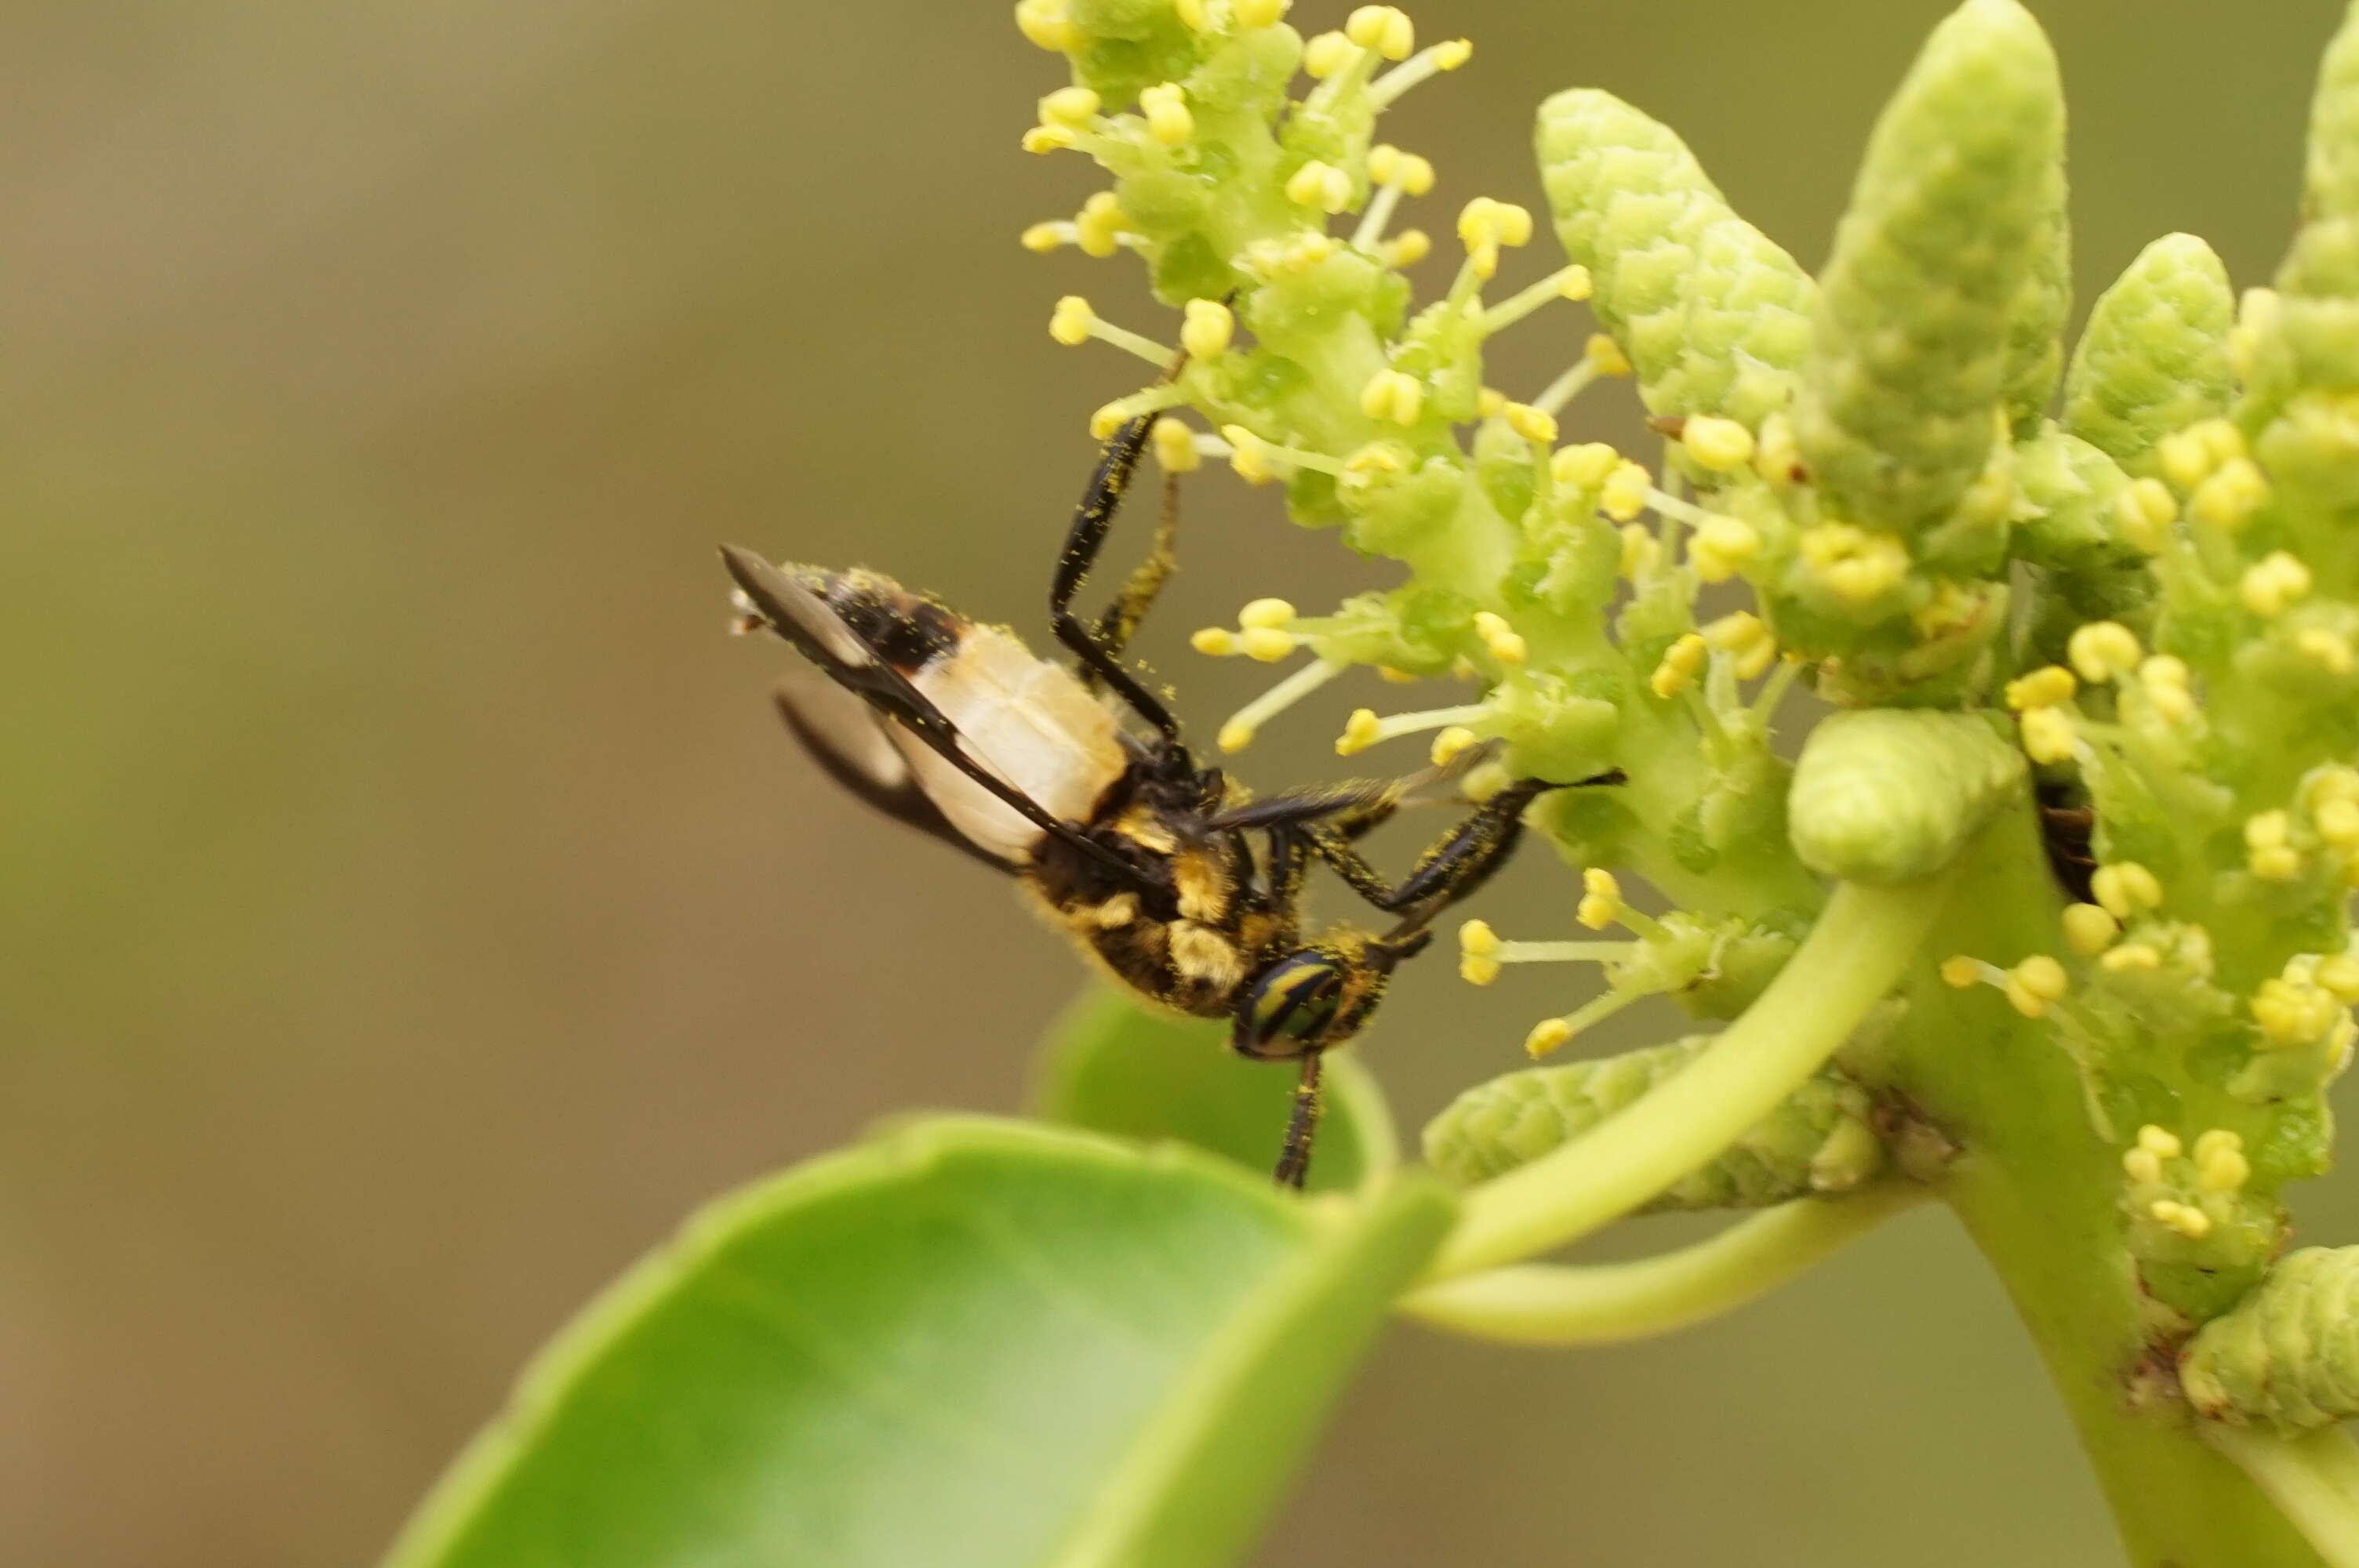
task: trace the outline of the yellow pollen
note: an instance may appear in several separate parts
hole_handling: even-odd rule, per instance
[[[1589,442],[1563,448],[1552,454],[1550,460],[1551,477],[1557,484],[1586,491],[1600,487],[1622,460],[1614,448],[1603,442]]]
[[[1382,250],[1383,258],[1387,265],[1399,270],[1416,265],[1431,253],[1431,240],[1422,230],[1409,229],[1403,231],[1384,243]]]
[[[1978,983],[1982,978],[1984,966],[1981,961],[1968,955],[1952,955],[1943,960],[1938,971],[1944,983],[1954,989],[1967,989]]]
[[[1101,99],[1095,92],[1082,86],[1069,86],[1049,93],[1038,101],[1038,109],[1040,124],[1071,130],[1085,129],[1101,108]]]
[[[2035,670],[2008,683],[2005,689],[2004,698],[2006,708],[2020,712],[2035,708],[2050,707],[2071,699],[2077,691],[2077,681],[2071,672],[2062,666],[2051,665]]]
[[[1353,181],[1348,172],[1318,160],[1304,163],[1288,178],[1284,188],[1288,199],[1299,205],[1313,207],[1329,213],[1340,213],[1350,206],[1353,192]]]
[[[1280,598],[1266,597],[1251,600],[1241,609],[1238,615],[1239,625],[1247,629],[1260,628],[1281,629],[1290,624],[1297,617],[1296,608],[1288,601]]]
[[[1182,473],[1195,470],[1201,464],[1201,455],[1196,444],[1193,431],[1180,418],[1167,415],[1158,418],[1151,427],[1150,438],[1158,463],[1168,473]]]
[[[1398,370],[1387,369],[1375,373],[1361,391],[1360,406],[1366,416],[1407,427],[1418,423],[1423,409],[1424,386],[1417,378]]]
[[[1192,114],[1186,105],[1184,91],[1178,83],[1165,82],[1143,89],[1139,95],[1139,103],[1151,136],[1163,146],[1178,146],[1186,142],[1192,136],[1195,128]]]
[[[1445,766],[1478,742],[1478,738],[1473,730],[1462,726],[1448,726],[1436,735],[1430,751],[1430,760],[1435,767]]]
[[[1118,200],[1111,191],[1101,191],[1089,198],[1075,220],[1076,244],[1085,254],[1101,259],[1113,255],[1119,248],[1119,235],[1129,223],[1128,215],[1120,208]]]
[[[1557,439],[1558,425],[1553,416],[1529,405],[1515,402],[1506,402],[1502,411],[1505,419],[1512,431],[1527,439],[1551,445]]]
[[[2158,949],[2147,943],[2126,943],[2107,950],[2097,961],[2103,969],[2114,973],[2146,972],[2158,969],[2161,962],[2161,955]]]
[[[1078,47],[1081,38],[1071,25],[1066,0],[1020,0],[1015,8],[1015,17],[1019,28],[1029,41],[1042,49],[1056,51],[1065,51]]]
[[[1049,333],[1057,342],[1069,346],[1076,346],[1088,341],[1097,319],[1087,299],[1079,296],[1066,296],[1060,298],[1052,313]]]
[[[1020,143],[1023,151],[1042,155],[1070,148],[1077,145],[1075,134],[1063,126],[1036,125],[1026,132]]]
[[[1429,193],[1435,181],[1435,170],[1429,159],[1387,144],[1381,144],[1370,149],[1367,159],[1368,175],[1372,182],[1381,185],[1397,185],[1405,194],[1414,197]]]
[[[1040,254],[1049,253],[1072,241],[1075,233],[1071,225],[1063,222],[1051,221],[1033,224],[1025,229],[1019,237],[1020,243],[1026,249]]]
[[[1582,301],[1592,297],[1594,287],[1593,275],[1586,266],[1576,264],[1564,268],[1558,276],[1557,293],[1560,297],[1571,301]]]
[[[1272,628],[1254,627],[1244,630],[1239,637],[1239,644],[1246,656],[1257,662],[1277,663],[1288,657],[1298,645],[1298,640],[1293,634]]]
[[[1650,501],[1653,489],[1651,476],[1644,466],[1634,461],[1619,460],[1600,488],[1600,510],[1615,522],[1629,523],[1643,514]]]
[[[2209,476],[2215,465],[2212,454],[2201,437],[2190,429],[2175,432],[2163,438],[2157,445],[2156,455],[2164,476],[2171,485],[2181,491],[2191,491]]]
[[[2250,1010],[2267,1044],[2280,1046],[2306,1044],[2326,1038],[2343,1013],[2343,1005],[2328,991],[2308,979],[2281,976],[2264,980],[2250,1000]]]
[[[2067,944],[2076,954],[2085,957],[2093,957],[2104,951],[2119,937],[2121,928],[2118,920],[2102,906],[2093,903],[2073,903],[2062,911],[2061,922]]]
[[[1501,951],[1502,942],[1486,921],[1475,919],[1465,922],[1460,929],[1459,937],[1462,954],[1495,957]]]
[[[1352,42],[1396,61],[1406,59],[1414,49],[1414,27],[1410,18],[1398,7],[1385,5],[1364,5],[1352,12],[1345,24],[1344,34]]]
[[[1471,58],[1474,49],[1470,39],[1460,38],[1435,45],[1430,52],[1437,69],[1443,71],[1454,70],[1464,65]]]
[[[2314,582],[2309,568],[2293,555],[2281,550],[2273,552],[2247,568],[2239,582],[2239,596],[2245,608],[2257,616],[2272,619],[2310,594]]]
[[[1561,1018],[1551,1018],[1536,1024],[1527,1033],[1525,1043],[1525,1050],[1531,1058],[1538,1059],[1553,1053],[1571,1039],[1574,1032],[1569,1022]]]
[[[2166,1199],[2158,1199],[2148,1207],[2151,1217],[2187,1239],[2201,1239],[2212,1230],[2212,1219],[2202,1209]]]
[[[1122,400],[1116,400],[1093,410],[1089,422],[1089,428],[1093,438],[1102,441],[1108,439],[1127,422],[1128,414]]]
[[[1473,628],[1494,658],[1503,665],[1521,665],[1528,655],[1525,639],[1514,631],[1503,618],[1491,611],[1477,611],[1473,619]]]
[[[1719,618],[1700,629],[1708,647],[1731,654],[1738,678],[1751,680],[1766,673],[1777,657],[1777,647],[1774,637],[1758,616],[1742,610]]]
[[[1305,42],[1301,61],[1302,72],[1315,80],[1325,80],[1343,69],[1356,54],[1357,48],[1343,33],[1332,31],[1315,35]]]
[[[2063,709],[2054,707],[2039,707],[2025,710],[2020,717],[2020,731],[2025,752],[2033,762],[2045,765],[2062,763],[2072,758],[2076,739],[2071,719]]]
[[[1650,677],[1649,687],[1658,697],[1669,699],[1686,689],[1707,663],[1708,651],[1705,640],[1699,633],[1687,633],[1676,639],[1666,651]]]
[[[2124,1172],[2131,1180],[2141,1184],[2150,1185],[2158,1184],[2162,1177],[2161,1162],[2154,1152],[2141,1147],[2135,1147],[2124,1152],[2121,1162]]]
[[[1363,708],[1354,710],[1349,717],[1344,730],[1334,744],[1336,754],[1343,756],[1355,755],[1381,740],[1381,727],[1377,715],[1371,709]]]
[[[1756,445],[1752,432],[1738,421],[1712,416],[1693,416],[1687,420],[1680,435],[1681,445],[1691,458],[1705,469],[1717,472],[1734,471],[1751,463]]]
[[[1190,640],[1191,648],[1199,654],[1217,657],[1231,656],[1240,652],[1236,634],[1226,627],[1204,627],[1193,633]]]
[[[2107,621],[2086,623],[2075,630],[2068,640],[2068,656],[2073,668],[2084,681],[2103,683],[2136,669],[2144,654],[2136,635],[2118,622]]]
[[[2270,486],[2259,469],[2249,459],[2238,457],[2223,464],[2196,487],[2189,501],[2189,514],[2194,520],[2231,533],[2244,526],[2269,501]]]
[[[1257,732],[1253,726],[1231,720],[1221,728],[1216,739],[1219,750],[1224,753],[1234,754],[1250,747]]]
[[[2003,988],[2010,1004],[2022,1015],[2034,1019],[2043,1017],[2052,1003],[2062,999],[2068,989],[2068,977],[2060,962],[2049,955],[2032,955],[2020,961],[2007,975]]]
[[[2169,487],[2158,479],[2147,477],[2136,480],[2123,491],[2114,503],[2115,519],[2123,535],[2130,544],[2148,554],[2159,553],[2169,539],[2169,530],[2178,513],[2177,503]]]
[[[2167,1160],[2180,1158],[2184,1149],[2179,1136],[2158,1125],[2149,1123],[2142,1126],[2136,1135],[2137,1146],[2155,1154],[2158,1158]]]
[[[1739,518],[1712,514],[1699,525],[1689,546],[1689,559],[1702,582],[1714,583],[1727,581],[1758,556],[1762,542],[1757,530]]]
[[[1814,568],[1835,597],[1856,604],[1875,600],[1900,584],[1907,576],[1910,561],[1905,546],[1897,537],[1838,522],[1821,523],[1802,531],[1796,541],[1802,557]]]
[[[2203,1145],[2205,1140],[2212,1139],[2218,1129],[2199,1139],[2196,1156],[2197,1178],[2200,1185],[2210,1192],[2233,1193],[2244,1187],[2251,1176],[2249,1159],[2237,1148],[2217,1143],[2207,1150]]]
[[[2136,861],[2121,861],[2099,867],[2091,879],[2096,902],[2117,918],[2125,922],[2135,915],[2160,906],[2164,897],[2162,886],[2151,871]]]
[[[1631,362],[1620,346],[1609,334],[1593,333],[1585,341],[1584,360],[1599,375],[1614,377],[1630,375],[1633,371]]]

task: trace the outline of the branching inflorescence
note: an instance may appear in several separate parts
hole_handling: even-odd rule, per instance
[[[2235,295],[2215,254],[2187,234],[2155,241],[2102,296],[2070,358],[2063,99],[2049,44],[2017,0],[1969,0],[1936,30],[1880,121],[1820,277],[1735,214],[1674,134],[1605,92],[1564,92],[1539,108],[1536,149],[1561,264],[1508,282],[1542,224],[1527,207],[1480,196],[1459,206],[1447,284],[1422,297],[1408,276],[1437,246],[1400,219],[1438,183],[1427,160],[1377,139],[1382,113],[1405,92],[1469,61],[1467,42],[1419,43],[1408,15],[1378,5],[1305,38],[1277,0],[1022,0],[1018,24],[1072,66],[1023,145],[1085,154],[1114,178],[1070,220],[1035,225],[1027,245],[1136,255],[1180,319],[1175,345],[1060,300],[1050,330],[1144,357],[1154,379],[1093,416],[1098,434],[1148,415],[1167,469],[1223,458],[1249,482],[1281,486],[1291,518],[1406,568],[1400,586],[1313,613],[1262,599],[1194,646],[1296,667],[1223,730],[1233,752],[1303,696],[1364,665],[1391,683],[1458,682],[1429,707],[1360,708],[1336,743],[1344,755],[1426,734],[1434,759],[1502,741],[1473,784],[1626,771],[1628,788],[1547,795],[1531,822],[1582,875],[1565,934],[1509,941],[1476,921],[1461,932],[1462,974],[1480,985],[1526,963],[1599,964],[1607,989],[1530,1030],[1538,1056],[1636,998],[1662,994],[1726,1030],[1610,1063],[1531,1069],[1475,1090],[1428,1131],[1436,1166],[1470,1183],[1467,1214],[1417,1309],[1480,1331],[1478,1270],[1523,1259],[1647,1203],[1844,1205],[1914,1182],[1950,1200],[2002,1270],[2072,1268],[2118,1419],[2170,1430],[2305,1429],[2359,1412],[2359,1339],[2295,1330],[2348,1293],[2350,1255],[2283,1251],[2285,1184],[2327,1166],[2326,1087],[2349,1058],[2359,973],[2346,920],[2359,838],[2359,24],[2331,47],[2314,109],[2301,227],[2274,285]],[[1567,407],[1612,379],[1634,379],[1660,452],[1565,438]],[[1486,341],[1554,318],[1566,345],[1562,373],[1531,390],[1486,384]],[[2043,859],[2034,795],[2093,817],[2093,871],[2063,892]],[[1834,705],[1788,762],[1771,743],[1798,683]],[[2130,1481],[2087,1411],[2082,1423],[2119,1503]],[[1516,1270],[1519,1319],[1558,1286]],[[1649,884],[1669,912],[1635,908],[1624,879]]]

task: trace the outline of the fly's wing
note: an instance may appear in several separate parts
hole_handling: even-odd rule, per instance
[[[807,678],[778,688],[773,698],[788,729],[832,779],[875,808],[1001,871],[1014,872],[1019,866],[987,850],[957,828],[919,784],[907,759],[876,712],[837,685]]]
[[[1315,821],[1347,819],[1338,824],[1353,834],[1373,828],[1398,809],[1454,800],[1457,783],[1500,750],[1495,741],[1465,748],[1446,763],[1393,781],[1342,781],[1248,801],[1212,817],[1212,828],[1239,830],[1292,826]]]
[[[1127,763],[1106,717],[1062,668],[1030,658],[1012,638],[970,627],[943,657],[930,658],[911,676],[897,668],[823,598],[792,576],[749,551],[723,546],[724,561],[751,611],[885,721],[879,732],[901,754],[915,790],[977,851],[998,864],[1022,864],[1043,834],[1054,835],[1131,881],[1139,875],[1128,862],[1071,825],[1084,812],[1072,803],[1084,792],[1091,802]],[[1107,727],[1107,748],[1092,750],[1041,718],[1040,697],[1062,695],[1039,685],[1038,670],[1059,676]],[[973,749],[962,729],[970,723],[1000,730],[1001,750],[1029,735],[1030,743],[1005,760],[990,745]],[[972,642],[979,654],[990,649],[996,680],[961,679],[961,653]],[[1002,643],[1027,666],[1011,674]],[[1065,704],[1050,703],[1060,722],[1072,716]],[[1056,810],[1035,796],[1049,794]],[[857,756],[848,746],[835,755]],[[854,783],[855,793],[875,796]]]

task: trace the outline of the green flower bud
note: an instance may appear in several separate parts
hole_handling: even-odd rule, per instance
[[[1712,1044],[1713,1036],[1701,1034],[1613,1057],[1510,1073],[1463,1093],[1424,1130],[1424,1157],[1434,1169],[1458,1183],[1475,1183],[1519,1167],[1581,1136],[1680,1070]],[[1647,1206],[1651,1211],[1760,1207],[1813,1195],[1847,1192],[1875,1173],[1882,1163],[1883,1149],[1871,1128],[1868,1097],[1853,1082],[1830,1069],[1815,1076],[1710,1164],[1690,1174]]]
[[[1957,505],[1984,468],[1993,438],[1992,410],[2038,380],[2014,338],[2017,311],[2056,312],[2059,301],[2033,279],[2061,261],[2054,224],[2063,123],[2056,60],[2037,24],[2016,0],[1970,0],[1939,27],[1876,126],[1823,280],[1795,425],[1803,458],[1822,492],[1844,516],[1879,527],[1915,530],[1940,521]]]
[[[2023,510],[2029,514],[2017,530],[2018,555],[2038,565],[2053,568],[2114,566],[2140,557],[2136,551],[2120,539],[2115,504],[2130,481],[2123,467],[2098,446],[2080,437],[2051,429],[2016,448],[2015,481]]]
[[[1806,347],[1812,284],[1789,255],[1734,213],[1684,144],[1669,130],[1606,92],[1582,89],[1559,94],[1543,104],[1538,121],[1537,151],[1556,230],[1567,255],[1590,269],[1595,282],[1593,308],[1630,356],[1646,406],[1660,414],[1715,414],[1752,426],[1787,403]]]
[[[2235,1309],[2208,1324],[2190,1343],[2180,1359],[2181,1384],[2193,1408],[2211,1419],[2267,1424],[2288,1434],[2314,1430],[2359,1414],[2359,1248],[2307,1248],[2283,1257]]]
[[[2304,222],[2277,277],[2283,308],[2275,325],[2292,361],[2293,380],[2302,387],[2327,389],[2359,388],[2359,16],[2346,20],[2324,55],[2312,103],[2304,179]]]
[[[2208,244],[2192,235],[2173,233],[2150,243],[2094,304],[2065,383],[2065,427],[2139,477],[2158,471],[2152,451],[2162,437],[2227,410],[2234,388],[2227,341],[2235,316],[2235,301],[2223,264]]]
[[[2022,794],[2027,773],[2023,757],[1983,716],[1934,710],[1878,708],[1832,714],[1812,730],[1799,762],[1788,799],[1789,838],[1803,865],[1823,876],[1870,883],[1897,883],[1928,875],[1948,863],[2002,805]]]

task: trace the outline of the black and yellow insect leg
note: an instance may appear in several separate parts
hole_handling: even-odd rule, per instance
[[[1084,679],[1105,684],[1158,731],[1175,752],[1185,756],[1177,719],[1120,662],[1117,646],[1109,648],[1097,625],[1086,622],[1071,610],[1072,600],[1101,553],[1118,507],[1134,476],[1155,416],[1146,415],[1127,422],[1108,440],[1075,514],[1051,583],[1050,619],[1056,636],[1081,660]],[[1118,614],[1124,600],[1118,597],[1114,612]]]
[[[1130,574],[1112,603],[1101,614],[1094,628],[1097,642],[1110,655],[1122,654],[1176,567],[1176,542],[1180,500],[1178,474],[1165,474],[1161,508],[1148,555]],[[1095,671],[1085,669],[1082,677],[1086,685],[1096,686]]]
[[[1315,853],[1370,904],[1389,913],[1421,911],[1428,917],[1475,891],[1497,870],[1520,838],[1522,812],[1538,795],[1563,786],[1538,780],[1524,780],[1506,786],[1426,849],[1408,877],[1395,885],[1368,863],[1338,821],[1313,823],[1304,828]],[[1620,782],[1618,774],[1606,774],[1582,784]]]
[[[1321,1084],[1323,1052],[1311,1051],[1301,1057],[1299,1074],[1279,1159],[1274,1170],[1274,1182],[1283,1187],[1301,1189],[1307,1177],[1315,1133],[1321,1108]]]

